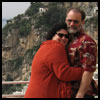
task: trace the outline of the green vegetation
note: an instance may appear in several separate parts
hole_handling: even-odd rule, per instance
[[[19,34],[21,37],[25,37],[30,33],[31,29],[31,25],[30,20],[22,20],[20,23],[19,30]]]
[[[45,7],[41,2],[33,3],[31,1],[31,6],[30,7],[25,13],[25,15],[32,16],[33,16],[37,13],[39,12],[39,8],[41,7]]]
[[[3,35],[6,36],[7,36],[8,30],[10,33],[12,29],[18,29],[19,31],[19,37],[25,37],[30,33],[31,29],[31,20],[29,19],[21,19],[20,16],[22,15],[18,16],[18,19],[17,17],[11,21],[9,21],[11,22],[7,24],[3,29]],[[14,20],[14,24],[13,22]]]
[[[11,84],[12,85],[8,84],[10,85],[2,85],[2,94],[12,94],[12,92],[17,91],[21,91],[23,87],[23,84],[19,84],[15,85]],[[12,79],[10,74],[8,73],[7,72],[7,77],[5,81],[13,81],[13,79]]]
[[[40,28],[41,26],[41,31],[44,31],[42,32],[46,31],[51,27],[52,27],[53,24],[60,22],[64,22],[65,20],[65,15],[66,9],[62,7],[58,7],[57,5],[53,4],[52,6],[48,6],[48,10],[44,13],[43,12],[42,16],[38,16],[38,20],[37,18],[36,21],[35,28]]]
[[[21,67],[19,66],[22,66],[22,61],[23,63],[24,56],[19,56],[19,57],[12,60],[6,61],[11,65],[13,66],[9,69],[10,71],[17,70]]]
[[[95,16],[91,18],[86,20],[86,25],[85,23],[86,27],[90,24],[93,24],[95,28],[97,28],[98,22],[98,15]]]
[[[33,48],[32,49],[28,49],[25,53],[25,55],[29,54],[31,58],[29,59],[33,59],[34,56],[38,49],[39,49],[40,45],[39,43],[37,46],[33,46]]]
[[[2,85],[2,94],[12,94],[12,92],[19,91],[21,91],[23,88],[23,84],[19,84],[15,85],[11,84],[13,85]]]

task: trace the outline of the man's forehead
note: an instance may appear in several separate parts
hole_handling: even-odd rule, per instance
[[[81,13],[77,11],[73,11],[73,10],[69,12],[68,11],[67,18],[71,17],[69,18],[76,18],[81,19]]]
[[[80,15],[81,17],[81,13],[80,12],[75,10],[72,10],[68,12],[67,15],[71,14]]]

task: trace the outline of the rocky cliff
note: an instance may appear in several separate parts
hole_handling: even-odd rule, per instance
[[[31,2],[31,6],[29,7],[25,13],[26,14],[19,15],[10,20],[7,21],[7,25],[3,28],[2,37],[2,80],[28,80],[31,73],[31,68],[32,60],[35,54],[41,43],[44,39],[43,36],[44,36],[46,32],[45,31],[41,33],[41,31],[40,31],[38,27],[38,29],[34,28],[34,24],[35,24],[38,17],[37,15],[41,16],[39,13],[39,5],[38,8],[36,10],[38,11],[33,13],[37,13],[33,16],[31,13],[33,9],[32,10],[32,5],[37,5]],[[96,13],[97,15],[96,11],[94,15],[94,10],[97,5],[97,3],[95,2],[65,2],[63,3],[59,2],[58,6],[66,8],[66,9],[72,7],[80,7],[85,10],[86,14],[91,17],[91,18],[88,18],[88,20],[86,24],[87,26],[86,31],[87,29],[89,33],[93,33],[93,31],[96,31],[96,33],[97,34],[97,31],[98,26],[93,24],[90,20],[92,18],[95,18]],[[46,3],[45,8],[48,8],[49,3],[50,2]],[[45,5],[45,1],[42,5],[42,8],[44,3]],[[42,27],[43,26],[39,27],[42,28]],[[89,28],[92,27],[91,29]],[[98,36],[96,35],[96,37]],[[93,35],[94,37],[94,34]]]

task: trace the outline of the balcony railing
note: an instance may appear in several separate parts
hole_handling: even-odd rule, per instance
[[[4,94],[3,93],[2,98],[16,98],[14,97],[19,98],[23,98],[24,96],[24,94]],[[29,81],[3,81],[2,84],[6,85],[11,84],[29,84]]]
[[[2,98],[23,98],[24,96],[24,94],[4,94],[3,93]],[[3,81],[2,84],[8,85],[9,84],[29,84],[29,81]],[[97,84],[98,83],[98,79],[96,79]],[[98,98],[98,97],[99,96],[95,97]]]

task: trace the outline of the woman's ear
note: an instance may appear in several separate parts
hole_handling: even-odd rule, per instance
[[[58,35],[56,33],[52,38],[52,40],[58,40]]]

